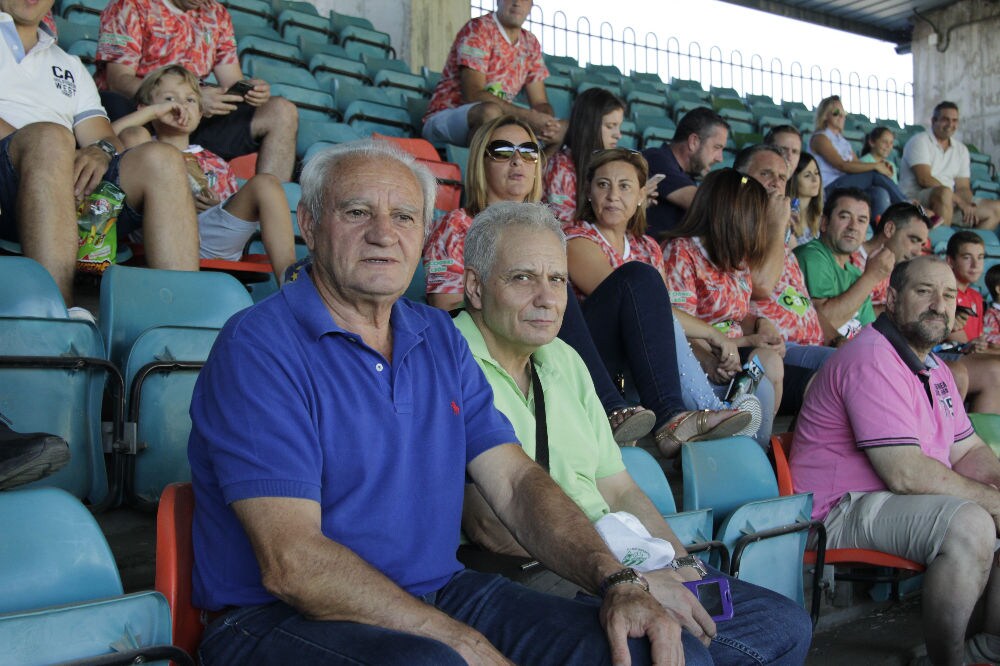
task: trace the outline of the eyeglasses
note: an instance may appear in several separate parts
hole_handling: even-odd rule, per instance
[[[830,116],[831,115],[835,117],[838,117],[842,115],[846,115],[844,111],[839,109],[835,109],[830,112]]]
[[[486,152],[489,158],[495,161],[510,161],[516,152],[523,161],[533,163],[538,161],[540,156],[540,148],[538,144],[534,142],[527,142],[516,145],[509,141],[503,140],[496,140],[491,142],[487,145]]]

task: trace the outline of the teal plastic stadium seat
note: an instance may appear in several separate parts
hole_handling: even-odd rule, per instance
[[[131,387],[128,421],[137,424],[137,440],[141,447],[134,456],[129,456],[124,489],[127,497],[149,505],[157,502],[164,487],[171,482],[190,481],[190,469],[187,456],[187,445],[191,427],[189,410],[195,383],[201,366],[207,359],[219,329],[169,326],[161,326],[149,329],[140,334],[130,349],[124,372],[126,385]]]
[[[621,137],[618,142],[617,146],[633,150],[637,150],[639,146],[639,136],[634,122],[626,120],[622,122],[620,129],[621,133]]]
[[[226,0],[221,4],[225,4],[231,15],[236,12],[242,17],[253,16],[263,20],[267,24],[272,23],[275,15],[271,5],[267,2],[263,0]]]
[[[82,40],[88,40],[96,42],[100,30],[91,25],[78,24],[69,21],[59,16],[53,16],[57,28],[58,42],[59,46],[67,51],[75,42]]]
[[[158,591],[124,595],[114,558],[99,527],[88,510],[69,494],[53,488],[12,491],[0,494],[0,585],[4,592],[0,597],[0,646],[4,662],[30,666],[93,658],[114,653],[113,645],[122,649],[137,645],[140,649],[152,646],[169,646],[172,640],[169,608],[165,599]],[[142,658],[143,662],[167,666],[167,662]]]
[[[568,118],[571,113],[574,95],[572,91],[559,88],[550,88],[546,85],[546,92],[548,100],[553,110],[554,115],[559,118]]]
[[[344,123],[328,121],[306,121],[300,121],[297,139],[297,156],[302,160],[312,145],[322,142],[330,145],[358,140],[362,137],[355,129]]]
[[[5,286],[0,292],[0,316],[13,317],[67,318],[67,311],[60,292],[50,273],[37,262],[30,258],[18,256],[0,256],[0,282]]]
[[[753,439],[743,436],[738,436],[708,441],[686,443],[681,447],[683,483],[683,502],[685,510],[712,508],[717,524],[728,516],[738,507],[748,502],[778,496],[777,482],[769,460],[763,450]]]
[[[365,65],[360,61],[346,56],[329,53],[316,53],[310,58],[308,68],[314,75],[319,83],[327,89],[331,88],[332,84],[336,81],[347,79],[355,82],[359,85],[372,83]]]
[[[279,64],[285,63],[299,67],[304,65],[301,52],[297,46],[286,42],[257,35],[248,35],[237,39],[237,49],[242,67],[246,71],[252,70],[248,63],[257,61],[246,60],[246,56],[255,56],[260,60],[272,60]],[[281,82],[281,78],[268,83]]]
[[[244,17],[240,15],[233,17],[234,36],[237,40],[237,43],[245,37],[254,36],[278,42],[284,41],[280,34],[268,24],[264,24],[247,22]]]
[[[422,76],[387,68],[376,72],[373,77],[373,84],[377,87],[392,88],[404,96],[423,97],[431,92]]]
[[[803,586],[803,558],[811,521],[812,493],[786,496],[749,502],[736,509],[721,525],[716,536],[725,544],[731,555],[730,574],[740,579],[775,591],[802,605],[804,601]],[[762,532],[781,529],[792,530],[788,533],[757,540]]]
[[[364,136],[376,132],[398,136],[409,136],[412,131],[408,110],[395,106],[390,106],[365,100],[355,100],[344,110],[344,121]]]
[[[129,351],[142,332],[157,326],[186,326],[210,328],[221,328],[230,317],[251,304],[251,300],[243,285],[230,275],[214,272],[191,272],[129,267],[115,265],[106,270],[101,284],[99,321],[109,359],[119,367],[124,369]]]
[[[123,591],[114,558],[98,524],[89,511],[76,498],[56,487],[14,490],[0,494],[0,588],[4,591],[0,598],[0,614],[121,595]]]
[[[294,86],[313,90],[326,92],[325,88],[320,85],[315,78],[306,68],[290,66],[262,60],[255,60],[252,75],[256,77],[265,79],[274,85],[278,84]]]
[[[359,55],[366,54],[378,57],[395,57],[395,52],[390,42],[390,36],[386,33],[375,30],[370,21],[366,19],[338,13],[330,10],[330,31],[336,35],[339,42],[348,52]]]
[[[445,144],[445,150],[446,160],[451,163],[457,164],[460,168],[463,182],[466,182],[466,174],[469,158],[469,148],[458,146],[451,144]]]
[[[290,9],[285,9],[277,17],[278,28],[282,36],[286,41],[297,42],[299,38],[313,39],[323,41],[329,39],[329,21],[313,13],[308,13]]]
[[[313,121],[320,122],[334,120],[340,116],[336,108],[333,97],[328,93],[321,90],[274,82],[271,86],[271,95],[280,96],[294,103],[297,107],[300,121]]]

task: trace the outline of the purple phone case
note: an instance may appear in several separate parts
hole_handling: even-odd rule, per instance
[[[701,601],[698,588],[707,585],[718,585],[720,599],[722,607],[722,611],[720,614],[712,615],[712,619],[717,622],[731,619],[734,615],[731,592],[728,578],[718,576],[716,577],[709,577],[699,581],[692,581],[682,583]]]

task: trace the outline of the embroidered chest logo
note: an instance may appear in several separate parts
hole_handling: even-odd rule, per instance
[[[949,392],[947,382],[938,382],[934,384],[933,388],[935,396],[943,407],[949,417],[954,417],[954,411],[953,400]]]
[[[460,408],[455,401],[451,401],[450,405],[452,410],[455,415],[458,415],[460,412]]]
[[[54,86],[67,97],[73,97],[76,92],[76,86],[73,74],[69,71],[57,66],[51,66]]]

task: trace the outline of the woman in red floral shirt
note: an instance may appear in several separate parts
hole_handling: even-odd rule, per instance
[[[750,314],[750,300],[754,291],[753,270],[764,263],[768,239],[768,219],[783,215],[786,225],[790,212],[788,200],[783,194],[769,198],[767,192],[759,182],[732,169],[721,169],[708,175],[698,189],[691,206],[680,227],[668,233],[664,248],[667,284],[675,307],[712,325],[735,342],[744,361],[756,355],[775,389],[775,405],[780,405],[783,375],[784,340],[770,319]],[[704,364],[712,365],[711,355],[700,356]],[[769,297],[774,284],[766,287],[765,295]]]

